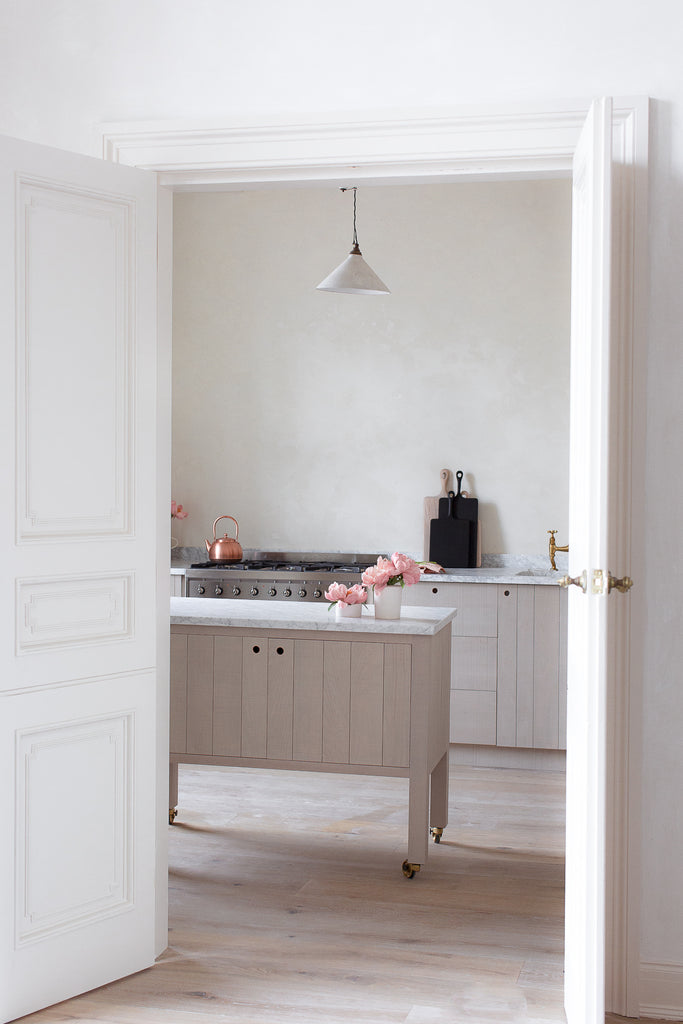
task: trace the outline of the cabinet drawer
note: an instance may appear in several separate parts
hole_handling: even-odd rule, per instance
[[[411,587],[408,594],[404,598],[404,603],[435,607],[455,607],[458,611],[452,627],[453,636],[472,636],[497,637],[497,584],[438,582],[434,582],[422,582]]]
[[[451,690],[450,723],[450,742],[492,745],[496,745],[496,693],[491,691],[479,691]]]
[[[495,638],[481,637],[467,637],[453,636],[451,643],[451,688],[458,690],[480,690],[495,691],[497,686],[497,642]]]

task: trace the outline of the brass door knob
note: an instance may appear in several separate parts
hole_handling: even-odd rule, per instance
[[[633,581],[630,577],[626,576],[622,578],[616,578],[609,574],[608,575],[608,593],[615,589],[622,593],[624,593],[631,589],[633,585]]]
[[[559,579],[559,585],[565,589],[572,585],[578,586],[585,594],[587,585],[586,573],[585,569],[579,577],[573,578],[569,576],[565,576]]]

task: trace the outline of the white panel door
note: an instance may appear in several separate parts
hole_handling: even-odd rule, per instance
[[[0,308],[3,367],[0,404],[2,573],[0,631],[0,1020],[6,1021],[153,964],[155,953],[155,871],[166,881],[155,836],[162,799],[157,795],[158,688],[157,543],[170,522],[157,493],[156,182],[155,175],[4,138],[0,142]]]
[[[593,103],[576,150],[573,173],[570,471],[569,575],[585,584],[585,592],[578,586],[570,586],[568,619],[567,766],[567,800],[565,958],[565,1005],[569,1024],[600,1024],[604,1021],[606,674],[606,594],[594,584],[593,568],[607,566],[609,406],[612,101],[605,99]]]

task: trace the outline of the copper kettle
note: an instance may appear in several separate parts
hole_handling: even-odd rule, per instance
[[[206,540],[205,542],[209,560],[214,561],[240,561],[243,556],[243,550],[241,546],[238,542],[239,528],[237,521],[232,516],[226,515],[222,515],[217,518],[213,525],[213,544]],[[231,520],[235,523],[236,529],[236,535],[235,539],[229,538],[226,532],[222,538],[216,538],[216,526],[219,521],[226,518]]]

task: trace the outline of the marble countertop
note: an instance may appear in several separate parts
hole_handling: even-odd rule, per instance
[[[457,609],[403,606],[399,620],[376,620],[371,609],[364,610],[360,618],[337,620],[334,611],[322,606],[308,602],[294,603],[274,601],[232,600],[228,601],[212,598],[194,598],[172,597],[170,601],[171,625],[185,625],[269,629],[285,629],[330,632],[376,633],[406,635],[434,635],[455,618]]]
[[[567,553],[557,553],[558,571],[551,570],[548,555],[523,555],[507,554],[483,556],[483,566],[479,568],[446,568],[445,573],[422,575],[421,582],[448,583],[496,583],[512,585],[522,584],[543,585],[558,585],[560,579],[567,571]],[[191,563],[204,560],[206,556],[199,548],[179,548],[172,552],[171,567],[171,574],[183,575]]]
[[[449,582],[460,583],[497,583],[513,585],[522,584],[545,585],[557,585],[564,572],[534,567],[517,569],[510,566],[446,569],[444,573],[431,573],[422,575],[420,582],[445,583]]]

